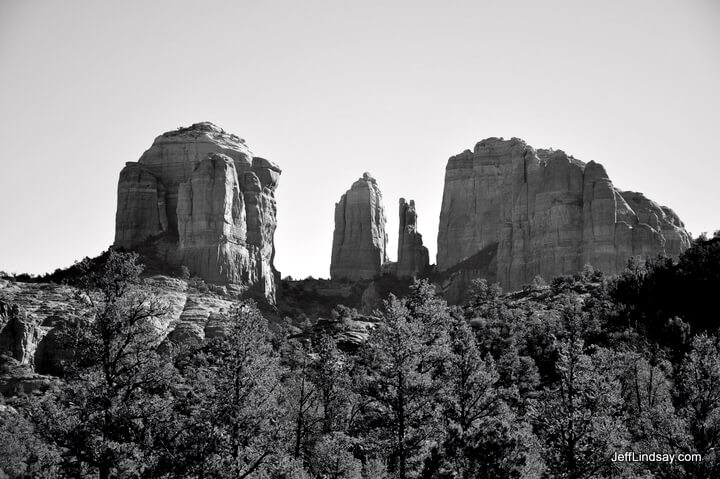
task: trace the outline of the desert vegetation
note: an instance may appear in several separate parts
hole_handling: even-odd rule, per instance
[[[44,393],[12,394],[0,399],[0,469],[4,477],[389,478],[468,478],[716,477],[720,476],[720,338],[717,329],[717,293],[720,289],[720,236],[699,238],[675,262],[665,257],[631,261],[620,275],[608,278],[590,266],[574,275],[536,281],[517,292],[503,294],[499,287],[477,279],[465,304],[449,307],[428,281],[417,281],[404,297],[389,296],[363,346],[350,352],[337,346],[336,335],[343,327],[342,318],[358,313],[342,306],[335,328],[316,329],[309,323],[301,334],[267,322],[254,303],[240,300],[223,321],[223,333],[206,341],[167,342],[159,326],[166,309],[145,286],[136,254],[111,252],[98,262],[77,265],[73,278],[74,301],[84,306],[57,332],[73,354],[64,362],[62,379]],[[703,460],[626,462],[611,460],[628,451],[639,453],[700,454]],[[12,368],[12,359],[4,356],[2,368]]]

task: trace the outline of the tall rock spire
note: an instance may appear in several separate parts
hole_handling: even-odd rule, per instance
[[[330,272],[332,279],[348,279],[353,280],[370,279],[380,274],[383,263],[387,262],[387,236],[385,230],[386,218],[380,190],[375,179],[367,172],[357,180],[346,193],[342,195],[335,207],[335,225]]]
[[[429,256],[428,249],[423,245],[422,236],[417,230],[417,215],[414,201],[410,199],[409,204],[404,198],[400,198],[399,203],[399,225],[398,248],[398,257],[396,269],[398,277],[414,277],[423,272],[429,263]]]

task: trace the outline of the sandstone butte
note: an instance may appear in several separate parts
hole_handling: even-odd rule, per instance
[[[388,237],[385,231],[386,218],[381,192],[375,179],[366,171],[361,178],[354,182],[349,190],[343,195],[335,206],[335,226],[333,238],[330,274],[332,279],[341,279],[354,280],[371,279],[381,274],[383,264],[388,263],[387,250]]]
[[[557,275],[577,272],[587,264],[607,274],[614,274],[622,270],[631,256],[653,256],[661,253],[677,256],[690,246],[691,239],[683,224],[672,210],[648,199],[640,193],[619,190],[613,186],[603,166],[594,162],[584,163],[558,150],[536,150],[519,139],[489,138],[478,143],[472,152],[468,150],[449,159],[446,170],[438,237],[437,268],[442,272],[472,270],[472,275],[483,276],[498,281],[504,289],[517,289],[539,275],[548,280]]]
[[[132,250],[153,241],[167,263],[187,266],[192,274],[214,283],[248,285],[271,303],[275,302],[278,274],[274,267],[274,234],[276,227],[276,206],[275,193],[281,171],[274,163],[253,155],[242,139],[219,128],[211,123],[205,122],[161,134],[137,162],[128,162],[120,174],[114,246]]]

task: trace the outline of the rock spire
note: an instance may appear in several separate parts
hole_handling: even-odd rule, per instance
[[[351,280],[370,279],[381,274],[383,264],[387,262],[387,236],[385,230],[386,218],[380,190],[375,179],[367,171],[361,178],[354,182],[349,190],[343,195],[335,206],[335,222],[330,273],[332,279],[347,279]]]
[[[399,203],[399,225],[398,248],[398,257],[396,269],[398,277],[414,277],[423,272],[429,264],[429,256],[428,249],[423,245],[422,236],[417,230],[417,215],[414,201],[410,199],[409,204],[404,198],[400,198]]]

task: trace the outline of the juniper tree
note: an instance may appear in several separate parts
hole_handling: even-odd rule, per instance
[[[78,299],[86,306],[83,313],[68,321],[58,335],[60,342],[75,354],[65,368],[67,374],[59,392],[49,395],[39,406],[43,410],[34,415],[37,429],[49,440],[65,451],[63,469],[70,475],[98,474],[100,478],[128,475],[149,474],[155,463],[155,432],[166,423],[173,373],[172,367],[158,355],[156,349],[162,337],[156,321],[166,313],[166,308],[150,291],[143,287],[140,277],[142,266],[137,263],[137,254],[110,251],[100,269],[87,259],[77,266],[81,274],[76,284]]]

